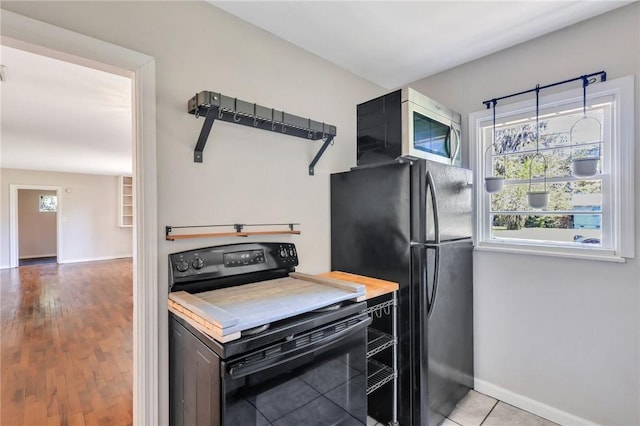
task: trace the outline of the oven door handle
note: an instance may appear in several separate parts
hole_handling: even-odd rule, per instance
[[[366,314],[366,318],[362,318],[359,322],[334,334],[310,344],[281,353],[279,355],[265,359],[240,364],[229,368],[229,374],[232,379],[237,379],[269,369],[309,354],[313,352],[321,350],[338,343],[367,327],[371,322],[371,318]]]

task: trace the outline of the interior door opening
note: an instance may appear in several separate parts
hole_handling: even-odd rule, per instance
[[[18,189],[18,232],[17,230],[19,266],[28,266],[36,264],[44,264],[57,263],[57,237],[58,195],[56,190],[36,189]]]
[[[93,179],[86,179],[91,173],[80,174],[69,171],[42,168],[35,155],[36,163],[31,167],[27,164],[20,168],[8,166],[19,172],[11,174],[9,189],[9,266],[13,268],[24,267],[33,268],[46,266],[48,277],[56,277],[52,281],[38,280],[34,283],[29,277],[36,276],[29,272],[21,282],[27,282],[41,294],[38,306],[53,306],[70,311],[65,315],[83,315],[87,308],[73,303],[65,305],[70,299],[60,292],[61,288],[76,284],[78,280],[69,278],[74,275],[78,265],[90,267],[93,262],[76,263],[77,255],[71,254],[74,243],[82,245],[93,240],[102,245],[118,230],[129,233],[129,244],[124,253],[135,258],[138,250],[134,229],[137,209],[135,205],[129,206],[130,222],[126,228],[117,222],[120,210],[115,183],[117,178],[98,172],[94,174],[102,181],[113,181],[113,199],[109,202],[113,209],[113,231],[103,233],[100,239],[84,235],[77,231],[86,222],[91,222],[96,215],[95,211],[79,212],[79,205],[88,206],[89,201],[78,204],[79,193],[92,191],[77,191],[69,187],[75,185],[78,189],[84,182],[88,188]],[[129,278],[129,290],[124,295],[128,300],[122,299],[121,305],[130,307],[128,312],[120,312],[119,318],[128,318],[120,323],[121,333],[124,340],[122,344],[115,342],[113,348],[108,347],[107,341],[96,339],[86,339],[85,349],[92,351],[104,357],[109,357],[113,353],[119,353],[119,363],[129,363],[127,367],[121,366],[131,386],[121,395],[129,405],[119,410],[119,419],[132,424],[133,400],[135,375],[133,353],[130,343],[134,329],[133,281],[132,276],[136,276],[136,262],[123,263],[119,261],[113,263],[116,269],[123,268],[123,274],[128,265],[132,265],[133,271]],[[133,107],[135,95],[133,73],[126,70],[119,70],[131,89],[127,93],[128,106],[124,107],[130,113],[126,135],[129,146],[129,176],[136,176],[133,154],[135,150],[134,108]],[[28,368],[65,371],[63,365],[58,357],[46,356],[45,359],[33,358],[29,363],[38,363]],[[81,163],[90,163],[82,154],[56,143],[54,136],[48,142],[54,150],[66,152],[72,162]],[[31,52],[48,60],[61,62],[66,55],[60,52],[48,51],[42,55],[38,52]],[[58,324],[62,319],[57,318],[58,309],[48,309],[46,315],[50,315],[48,324]],[[29,316],[31,312],[28,308],[18,322],[27,328],[32,326]],[[35,343],[26,336],[23,342],[17,341],[8,344],[17,346],[22,345],[25,351]],[[95,322],[96,337],[100,335],[99,319],[88,315],[82,323]],[[74,344],[74,337],[61,332],[58,340],[63,341],[62,345]],[[65,397],[61,396],[58,401],[49,404],[59,406],[58,410],[65,415]],[[56,264],[70,263],[73,269],[61,269],[64,265],[59,265],[53,270],[44,262]],[[22,290],[21,296],[15,300],[26,300],[31,290],[31,286],[28,290]],[[62,389],[56,389],[57,384],[47,384],[55,394],[63,395]],[[28,183],[48,181],[50,176],[55,186]],[[58,348],[53,341],[51,354],[60,352],[65,348]],[[75,394],[71,387],[67,386],[68,399],[72,400]],[[97,262],[99,271],[105,271],[105,263]],[[81,66],[87,73],[87,64],[69,63],[74,66]],[[30,412],[30,407],[25,401],[24,408],[25,413]],[[20,43],[20,47],[25,47],[25,52],[29,51],[30,46]],[[85,367],[79,360],[77,366],[78,371]],[[58,281],[63,280],[67,286],[60,287]],[[95,290],[90,291],[99,296],[99,285]],[[72,120],[82,120],[80,116],[73,116]],[[96,382],[97,372],[90,383]],[[65,213],[65,205],[71,207]],[[66,223],[68,215],[73,219]],[[39,269],[27,269],[33,271],[44,271]],[[105,406],[111,402],[104,399]],[[121,256],[113,255],[113,259],[117,259]],[[136,341],[134,335],[133,343],[135,349]],[[101,69],[93,71],[103,73]],[[16,309],[22,308],[22,302]],[[38,418],[38,422],[47,420]],[[40,151],[39,155],[47,155]],[[66,95],[72,98],[72,93]],[[108,87],[102,89],[108,91]]]

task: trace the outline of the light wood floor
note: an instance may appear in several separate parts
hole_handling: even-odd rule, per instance
[[[0,271],[1,366],[0,403],[0,426],[35,425],[132,425],[132,320],[133,314],[132,291],[132,263],[130,259],[118,260],[60,265],[52,264],[28,266]]]

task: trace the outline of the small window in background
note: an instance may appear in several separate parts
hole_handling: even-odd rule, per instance
[[[39,202],[39,212],[57,212],[57,195],[40,195]]]

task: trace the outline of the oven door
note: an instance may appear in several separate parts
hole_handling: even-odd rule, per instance
[[[285,341],[241,356],[223,363],[222,398],[222,426],[277,425],[365,425],[367,412],[366,387],[366,328],[372,320],[365,314],[361,314],[291,337]]]

